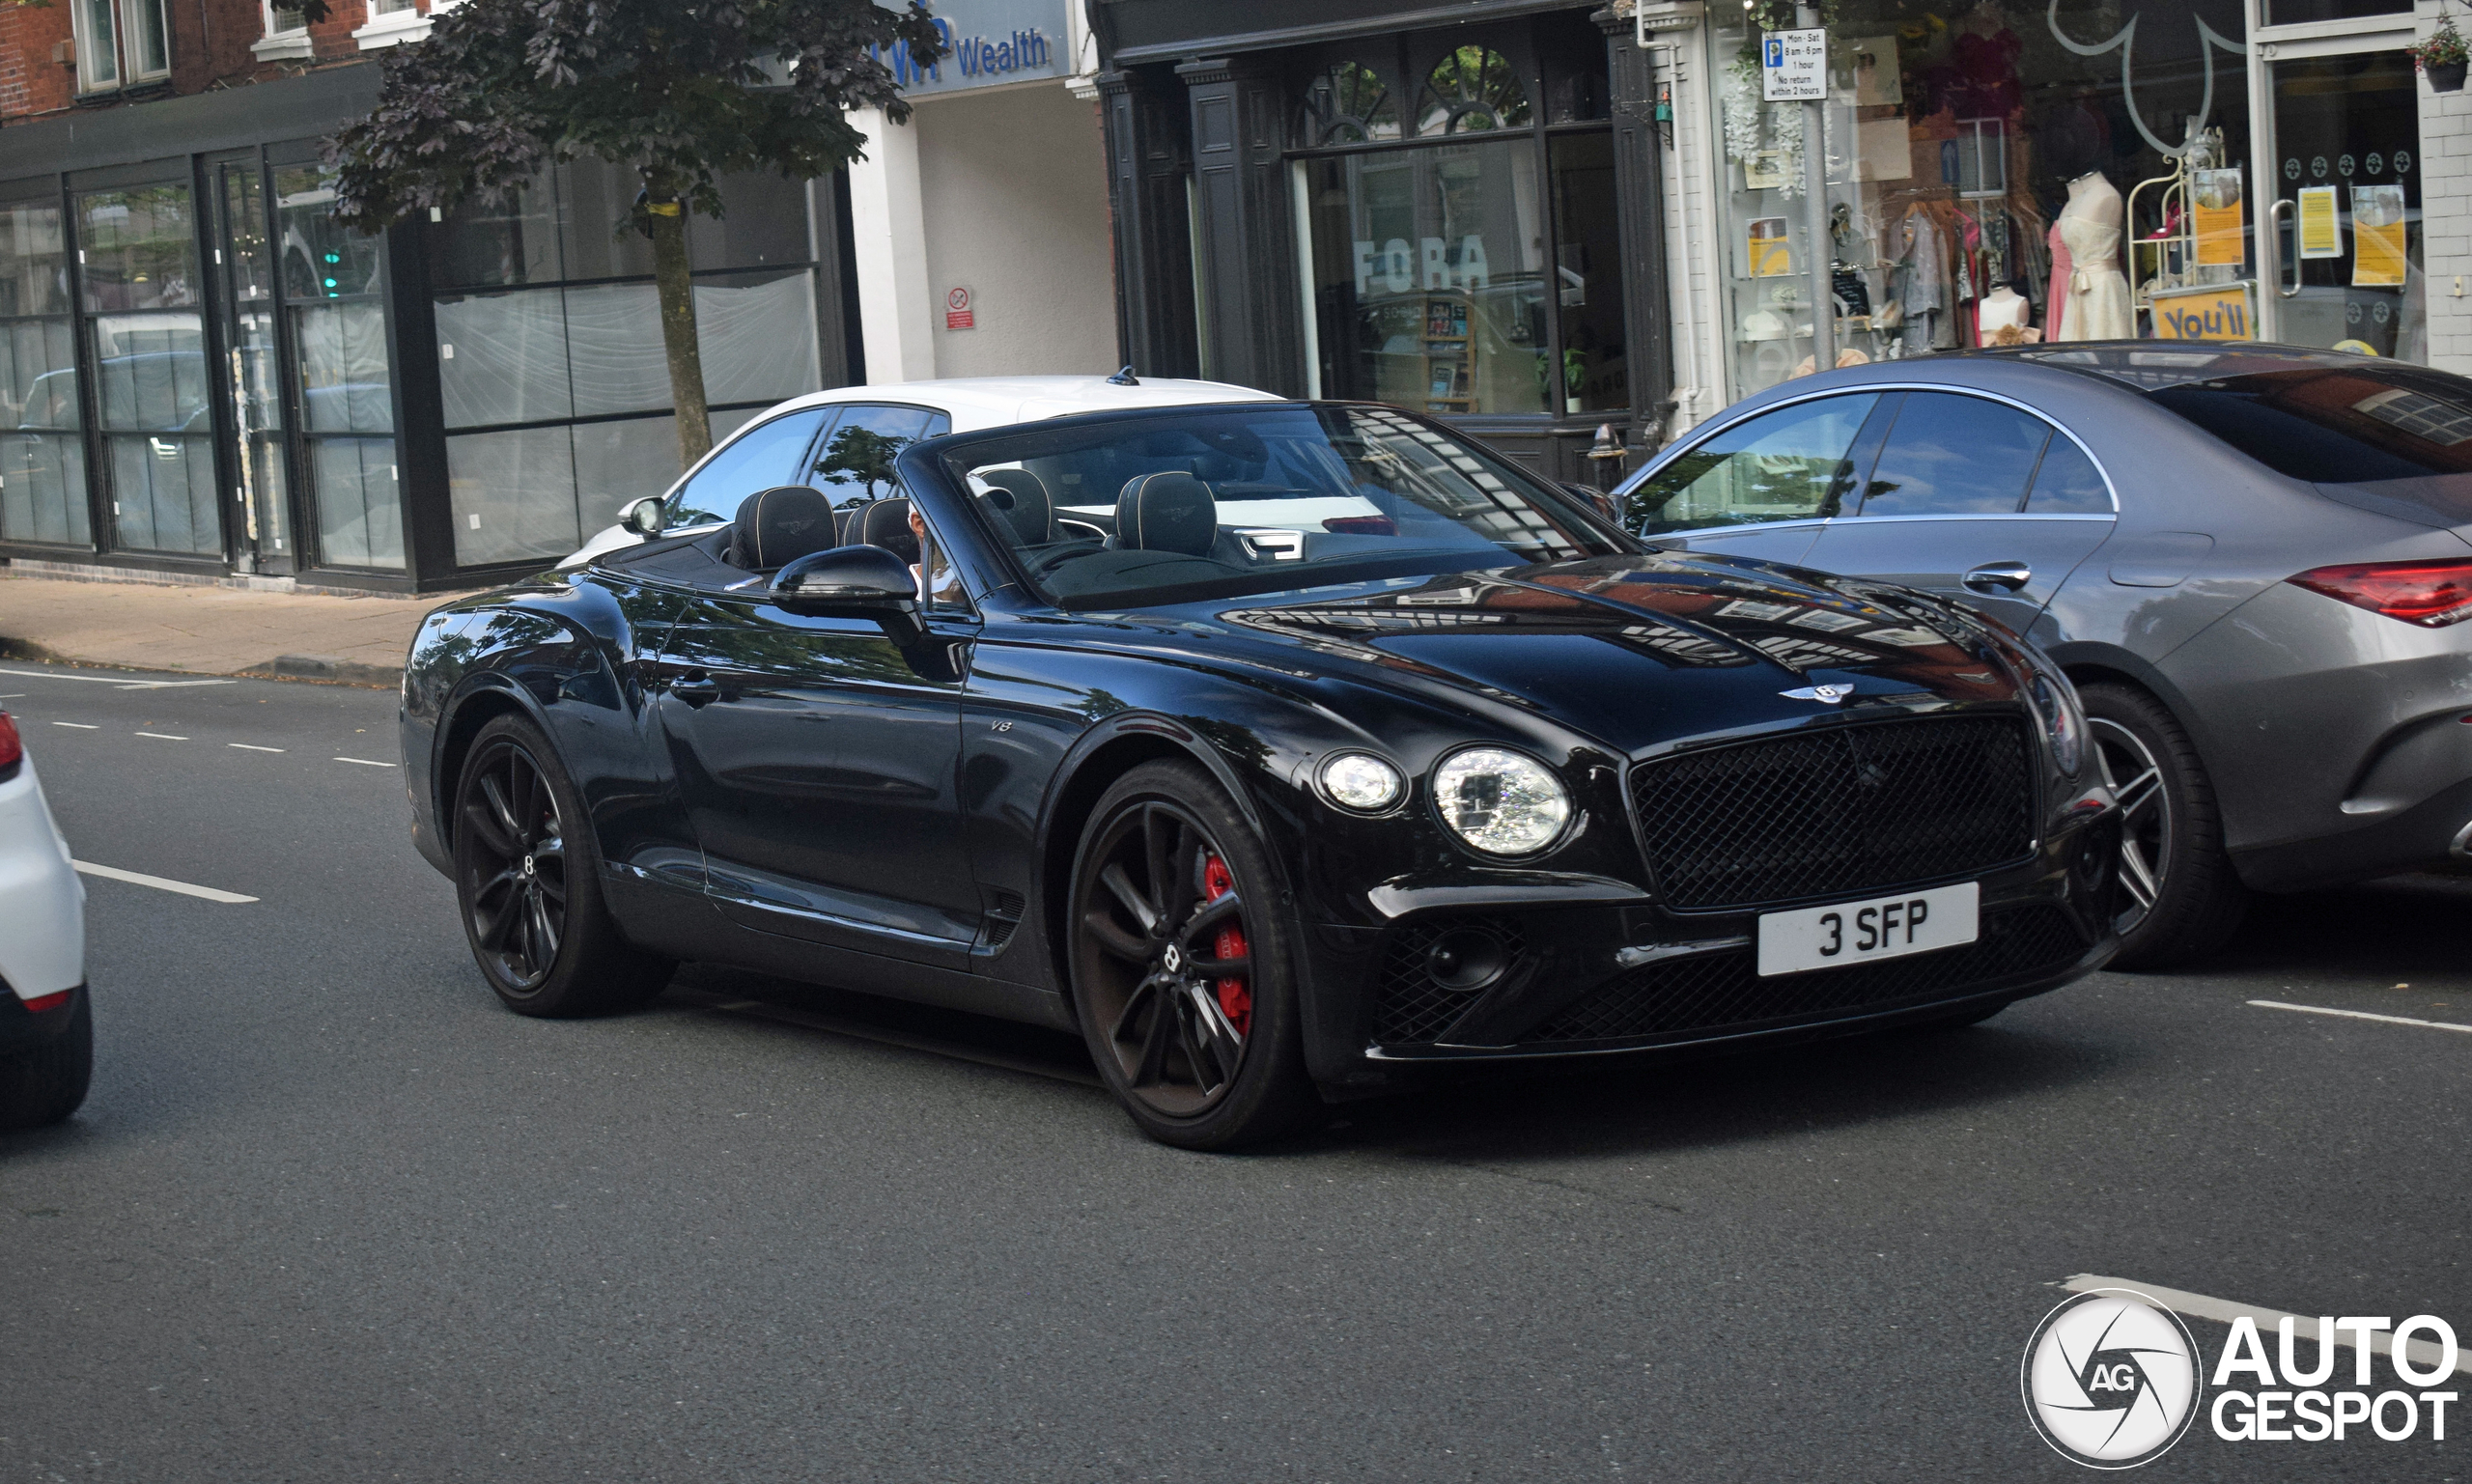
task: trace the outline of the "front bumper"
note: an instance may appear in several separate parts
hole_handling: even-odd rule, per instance
[[[1324,928],[1307,933],[1307,958],[1329,1012],[1318,1020],[1317,1072],[1332,1088],[1378,1085],[1408,1065],[1651,1052],[1696,1052],[1864,1031],[1986,1009],[2055,989],[2102,966],[2118,946],[2112,924],[2118,818],[2105,799],[2037,842],[2031,858],[1980,876],[1981,935],[1971,944],[1861,966],[1763,978],[1756,970],[1756,911],[1677,913],[1640,894],[1627,904],[1604,900],[1575,902],[1544,890],[1529,900],[1410,912],[1382,929]],[[1506,964],[1502,973],[1479,990],[1460,993],[1437,981],[1428,955],[1436,940],[1456,932],[1493,939]],[[1947,882],[1917,882],[1856,894],[1864,898]]]

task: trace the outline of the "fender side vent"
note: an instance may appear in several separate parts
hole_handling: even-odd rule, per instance
[[[990,893],[981,933],[981,946],[990,952],[1002,949],[1019,927],[1025,908],[1025,900],[1022,894],[1004,889],[993,889]]]

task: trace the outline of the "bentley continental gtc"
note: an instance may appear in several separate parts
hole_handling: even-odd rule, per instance
[[[1079,1031],[1108,1085],[1150,1135],[1186,1147],[1227,1148],[1292,1129],[1324,1103],[1379,1093],[1434,1065],[1608,1054],[1650,1057],[1900,1026],[1967,1023],[2087,972],[2112,952],[2117,816],[2068,681],[2034,649],[1968,607],[1904,588],[1741,558],[1654,549],[1520,466],[1418,415],[1362,404],[1254,403],[1107,412],[922,439],[897,457],[899,494],[849,511],[796,484],[754,491],[722,527],[640,541],[430,616],[404,677],[404,745],[419,849],[450,878],[482,975],[520,1013],[571,1017],[641,1003],[687,959]]]

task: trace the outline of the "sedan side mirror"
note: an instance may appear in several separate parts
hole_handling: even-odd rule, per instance
[[[878,546],[846,546],[802,556],[785,565],[771,581],[769,594],[774,604],[791,613],[816,617],[863,617],[877,620],[896,645],[907,648],[925,634],[918,618],[917,578],[897,555]]]
[[[620,524],[626,529],[649,540],[660,536],[666,527],[666,510],[664,500],[659,496],[649,496],[632,503],[622,512]]]
[[[1618,525],[1620,522],[1615,500],[1608,492],[1568,481],[1559,482],[1562,490],[1582,502],[1608,521]]]

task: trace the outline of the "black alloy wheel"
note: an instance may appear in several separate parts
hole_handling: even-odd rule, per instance
[[[2110,967],[2127,970],[2171,967],[2210,954],[2229,942],[2245,913],[2246,896],[2223,845],[2220,816],[2202,762],[2187,735],[2166,707],[2145,691],[2119,684],[2097,683],[2081,688],[2097,774],[2113,791],[2122,811],[2115,924],[2122,943]]]
[[[469,942],[486,978],[504,1002],[524,1014],[554,1017],[592,1014],[632,1007],[658,993],[674,966],[627,945],[607,916],[596,882],[597,866],[580,806],[546,738],[527,720],[508,715],[484,726],[467,757],[455,798],[454,838],[459,901]]]
[[[1070,953],[1077,1010],[1101,1075],[1145,1131],[1166,1142],[1193,1148],[1224,1149],[1284,1133],[1311,1110],[1315,1101],[1304,1068],[1288,949],[1291,934],[1273,897],[1267,854],[1215,781],[1193,764],[1144,764],[1109,790],[1094,812],[1077,858],[1070,906]]]

